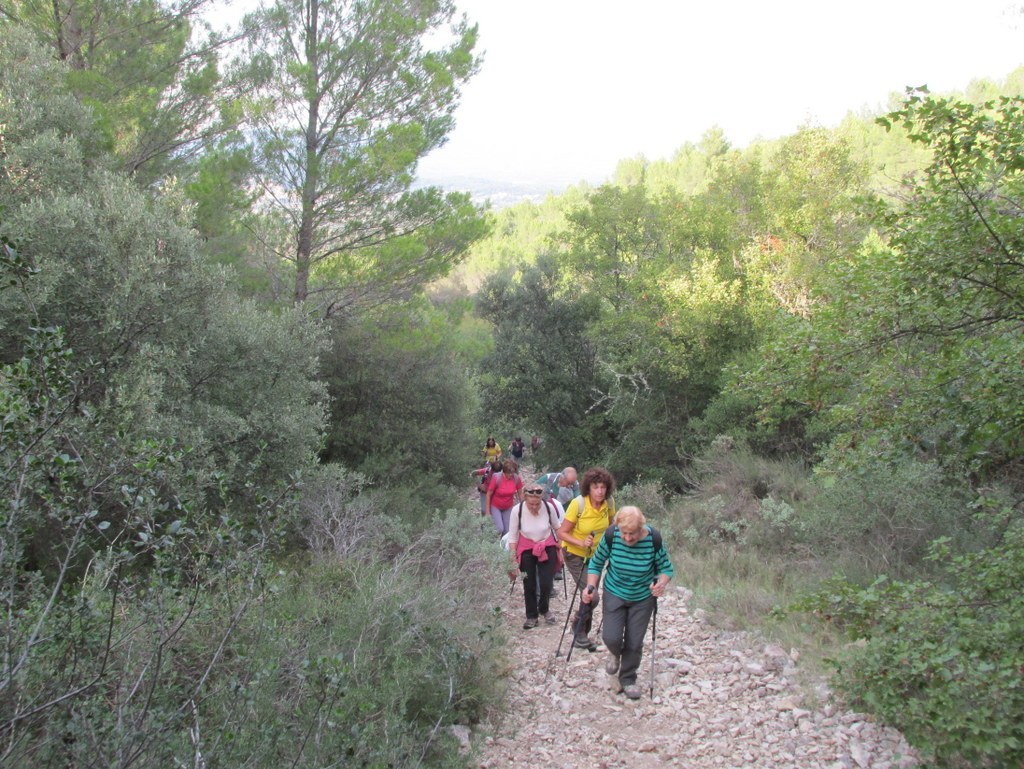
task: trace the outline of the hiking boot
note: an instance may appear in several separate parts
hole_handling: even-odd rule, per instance
[[[527,618],[523,624],[523,629],[531,629],[537,627],[538,623],[538,618]]]
[[[594,651],[597,647],[595,643],[587,636],[579,636],[574,639],[573,643],[576,648],[586,649],[589,651]]]
[[[561,571],[557,571],[554,576],[554,580],[563,580],[563,576]]]
[[[623,694],[628,698],[634,700],[640,699],[642,697],[643,691],[639,685],[634,683],[635,684],[623,685]]]
[[[545,623],[549,625],[553,625],[557,624],[557,617],[551,612],[547,612],[544,616]]]
[[[605,664],[605,670],[608,675],[614,675],[618,673],[620,666],[620,657],[610,654]]]

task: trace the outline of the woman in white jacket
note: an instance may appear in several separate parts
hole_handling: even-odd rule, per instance
[[[558,622],[549,609],[549,601],[555,573],[560,567],[560,550],[556,536],[561,519],[561,508],[557,502],[542,500],[543,488],[534,481],[523,488],[524,501],[512,508],[509,522],[508,545],[511,552],[514,567],[523,573],[523,582],[525,609],[524,630],[536,627],[541,616],[550,624]]]

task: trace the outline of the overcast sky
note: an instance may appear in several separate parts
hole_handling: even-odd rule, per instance
[[[456,0],[458,7],[480,26],[481,70],[465,88],[448,144],[423,160],[419,169],[424,179],[464,176],[509,182],[546,182],[556,189],[585,180],[598,184],[611,176],[618,160],[642,154],[652,160],[667,158],[685,142],[696,142],[709,127],[720,126],[734,146],[790,133],[802,124],[835,125],[851,110],[878,107],[906,86],[927,84],[934,92],[964,88],[975,78],[1002,79],[1024,62],[1024,17],[1012,0],[864,0],[841,2],[811,0]]]

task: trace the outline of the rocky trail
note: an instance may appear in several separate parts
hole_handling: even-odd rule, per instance
[[[635,702],[613,691],[614,679],[603,672],[607,654],[601,645],[596,652],[575,649],[567,664],[569,630],[560,656],[555,657],[572,594],[570,579],[566,599],[562,581],[556,581],[551,607],[559,623],[523,630],[524,609],[521,581],[509,595],[509,585],[495,586],[495,603],[503,608],[510,640],[506,655],[508,690],[505,708],[471,730],[461,727],[458,735],[479,769],[499,769],[528,765],[580,769],[621,769],[753,767],[768,769],[909,769],[919,764],[914,751],[897,731],[875,724],[868,715],[837,710],[824,683],[813,684],[799,678],[798,652],[756,642],[748,634],[724,632],[712,626],[699,610],[690,612],[691,593],[676,582],[659,602],[652,698],[648,693],[652,680],[650,628],[647,635],[639,680],[646,694]],[[596,610],[592,637],[599,642],[600,609]]]
[[[753,767],[797,769],[909,769],[918,765],[913,751],[898,732],[878,725],[865,715],[835,710],[822,683],[808,693],[798,683],[797,653],[770,644],[751,647],[748,635],[722,632],[709,625],[700,611],[689,612],[689,591],[676,585],[659,601],[653,695],[634,701],[612,691],[613,678],[604,674],[605,651],[575,650],[566,664],[567,640],[559,657],[555,657],[568,605],[558,580],[552,607],[560,622],[523,631],[523,592],[519,582],[510,598],[507,584],[496,599],[504,607],[511,640],[508,652],[508,696],[505,709],[464,736],[480,769],[533,765],[585,769],[653,769],[657,767]],[[649,629],[639,681],[646,690],[651,686],[651,633]],[[593,635],[597,639],[598,612]]]

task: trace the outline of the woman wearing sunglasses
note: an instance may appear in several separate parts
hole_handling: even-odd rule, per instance
[[[542,500],[543,489],[538,483],[530,483],[523,489],[524,501],[512,508],[509,526],[509,543],[514,567],[523,573],[523,584],[525,607],[524,630],[538,626],[539,617],[543,616],[547,624],[555,624],[557,620],[549,610],[549,602],[555,573],[560,566],[559,551],[556,535],[560,522],[560,508],[557,502]]]

